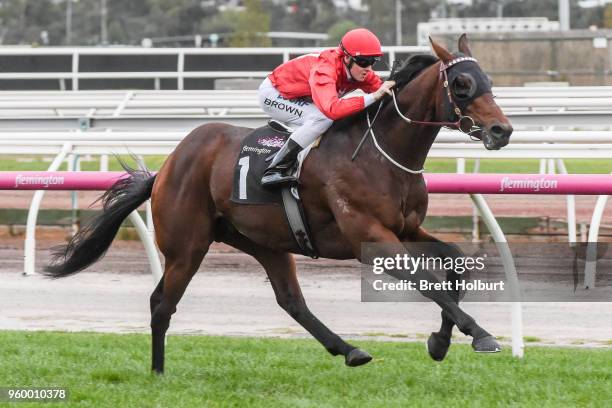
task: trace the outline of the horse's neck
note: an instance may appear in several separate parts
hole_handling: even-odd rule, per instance
[[[384,110],[377,121],[385,128],[380,132],[381,144],[394,159],[409,169],[416,170],[422,169],[430,149],[440,129],[438,126],[409,124],[400,117],[391,101]],[[407,117],[413,120],[433,122],[444,121],[446,118],[440,118],[437,110],[440,88],[436,72],[427,72],[408,83],[396,97],[400,111]],[[437,72],[437,64],[432,70]]]

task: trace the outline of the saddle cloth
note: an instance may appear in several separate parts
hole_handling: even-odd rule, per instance
[[[275,204],[282,205],[283,201],[280,188],[268,189],[261,186],[260,181],[271,161],[265,162],[266,158],[276,153],[283,145],[290,135],[289,131],[283,131],[267,125],[256,129],[245,137],[241,145],[239,156],[235,166],[231,201],[242,204]],[[298,165],[294,175],[298,178],[303,161],[311,149],[318,142],[314,142],[312,145],[302,150],[298,156]]]

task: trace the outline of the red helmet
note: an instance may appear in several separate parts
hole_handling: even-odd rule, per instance
[[[351,56],[383,56],[379,39],[370,31],[364,28],[359,28],[348,31],[342,38],[340,46],[343,50]]]

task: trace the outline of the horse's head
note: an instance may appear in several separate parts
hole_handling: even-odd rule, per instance
[[[440,78],[443,83],[442,103],[446,105],[445,109],[451,116],[455,115],[459,116],[461,130],[480,139],[488,150],[497,150],[508,144],[513,129],[508,119],[494,101],[491,89],[492,84],[488,75],[484,73],[472,55],[468,43],[467,38],[464,33],[459,39],[458,44],[459,53],[453,54],[430,38],[431,45],[436,56],[441,60],[440,71]]]

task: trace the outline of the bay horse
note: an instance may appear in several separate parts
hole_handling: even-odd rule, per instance
[[[441,125],[466,128],[489,149],[498,149],[508,143],[513,128],[493,99],[489,79],[473,57],[464,33],[458,41],[459,53],[453,54],[431,39],[434,55],[415,55],[391,76],[396,82],[395,97],[387,96],[380,106],[377,119],[372,125],[372,137],[366,140],[355,161],[351,158],[377,106],[335,123],[323,136],[319,148],[313,149],[304,161],[300,177],[300,191],[315,245],[321,258],[361,260],[361,243],[387,243],[434,242],[438,252],[451,256],[461,256],[457,249],[434,238],[421,227],[427,210],[428,194],[421,170]],[[346,342],[317,319],[307,307],[298,282],[293,253],[301,253],[287,223],[282,207],[274,205],[244,205],[231,202],[232,179],[242,140],[252,129],[220,123],[211,123],[195,128],[171,153],[157,174],[130,170],[128,177],[119,181],[102,196],[104,210],[77,233],[69,243],[58,251],[46,271],[49,276],[62,277],[83,270],[104,255],[124,219],[151,197],[156,241],[165,258],[164,274],[150,297],[152,343],[152,371],[162,373],[164,369],[165,336],[172,314],[213,241],[223,242],[254,257],[265,269],[280,306],[332,354],[344,356],[346,366],[360,366],[373,358],[366,352]],[[432,333],[427,342],[429,353],[434,360],[442,361],[449,347],[453,326],[473,338],[472,346],[476,352],[495,352],[501,349],[496,339],[459,308],[459,294],[452,291],[424,291],[424,295],[442,308],[442,324],[439,332]],[[389,271],[405,279],[438,281],[429,271],[417,271],[414,275],[404,276],[398,271]],[[460,275],[450,270],[447,280],[458,280]]]

